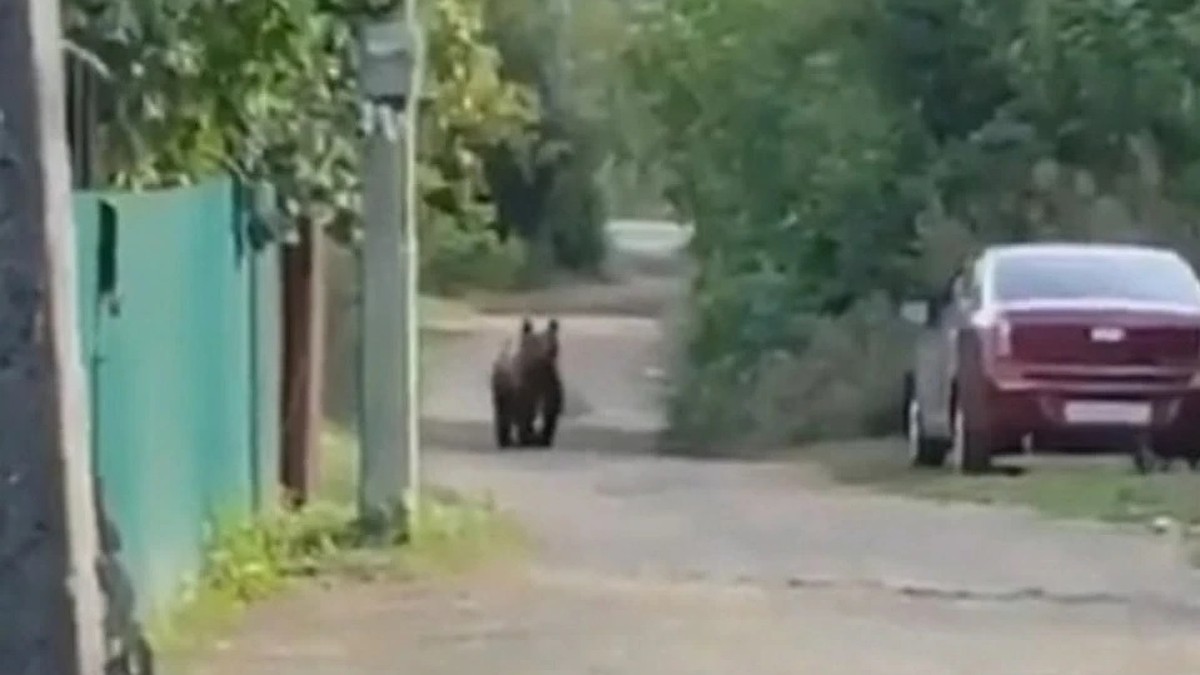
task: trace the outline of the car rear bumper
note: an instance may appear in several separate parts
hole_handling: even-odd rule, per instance
[[[1164,384],[1155,382],[1148,383],[1099,381],[1041,381],[999,382],[989,379],[976,392],[975,425],[997,449],[1018,449],[1029,436],[1040,446],[1102,448],[1113,446],[1128,446],[1131,442],[1148,435],[1160,444],[1200,444],[1200,384],[1193,382]],[[1125,420],[1102,421],[1095,420],[1083,421],[1068,419],[1066,406],[1071,402],[1147,403],[1151,414],[1144,424]]]

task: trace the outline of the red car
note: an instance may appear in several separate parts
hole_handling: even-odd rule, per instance
[[[919,466],[942,466],[948,458],[963,473],[985,472],[996,455],[1031,451],[1036,448],[1118,450],[1131,452],[1138,470],[1148,471],[1172,457],[1183,457],[1195,469],[1200,456],[1200,281],[1190,265],[1174,251],[1145,246],[1086,244],[1025,244],[992,247],[969,263],[936,299],[905,304],[905,317],[924,325],[906,398],[906,426],[912,462]]]

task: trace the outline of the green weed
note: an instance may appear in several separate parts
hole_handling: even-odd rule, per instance
[[[322,501],[295,512],[275,512],[254,521],[214,526],[200,576],[185,587],[176,605],[150,623],[148,638],[156,653],[171,660],[183,660],[217,636],[227,632],[248,605],[268,599],[299,581],[317,578],[349,581],[400,580],[467,571],[476,565],[523,552],[525,542],[517,525],[496,510],[490,500],[469,499],[446,489],[430,488],[414,508],[411,534],[405,542],[382,548],[363,546],[352,507]]]
[[[344,509],[327,505],[317,505],[297,512],[278,511],[249,522],[223,519],[211,529],[200,575],[185,585],[176,605],[150,623],[149,639],[157,651],[176,652],[192,646],[194,642],[224,627],[247,605],[266,598],[279,591],[292,579],[316,574],[323,564],[353,544],[354,536],[351,514]]]

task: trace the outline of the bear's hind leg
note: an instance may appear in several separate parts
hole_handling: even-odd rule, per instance
[[[527,447],[535,445],[537,438],[535,431],[534,419],[532,415],[525,415],[517,424],[517,435],[519,446]]]
[[[493,396],[493,420],[496,445],[502,449],[512,447],[512,428],[513,424],[511,406],[503,395],[496,392]]]
[[[514,407],[513,421],[517,430],[517,441],[520,446],[526,447],[534,445],[536,440],[535,430],[536,412],[534,405],[528,400],[528,396],[521,396],[519,405]]]
[[[561,381],[556,377],[551,381],[551,385],[542,402],[542,429],[538,440],[541,447],[552,448],[563,406],[563,392]]]
[[[553,446],[558,420],[558,414],[547,411],[544,415],[542,427],[538,440],[538,446],[548,448]]]

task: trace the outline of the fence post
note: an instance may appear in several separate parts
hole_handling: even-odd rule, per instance
[[[299,226],[300,241],[283,250],[283,289],[285,325],[284,355],[282,479],[292,506],[300,506],[308,501],[319,472],[317,453],[322,418],[325,290],[324,285],[324,234],[313,224],[302,222]]]

